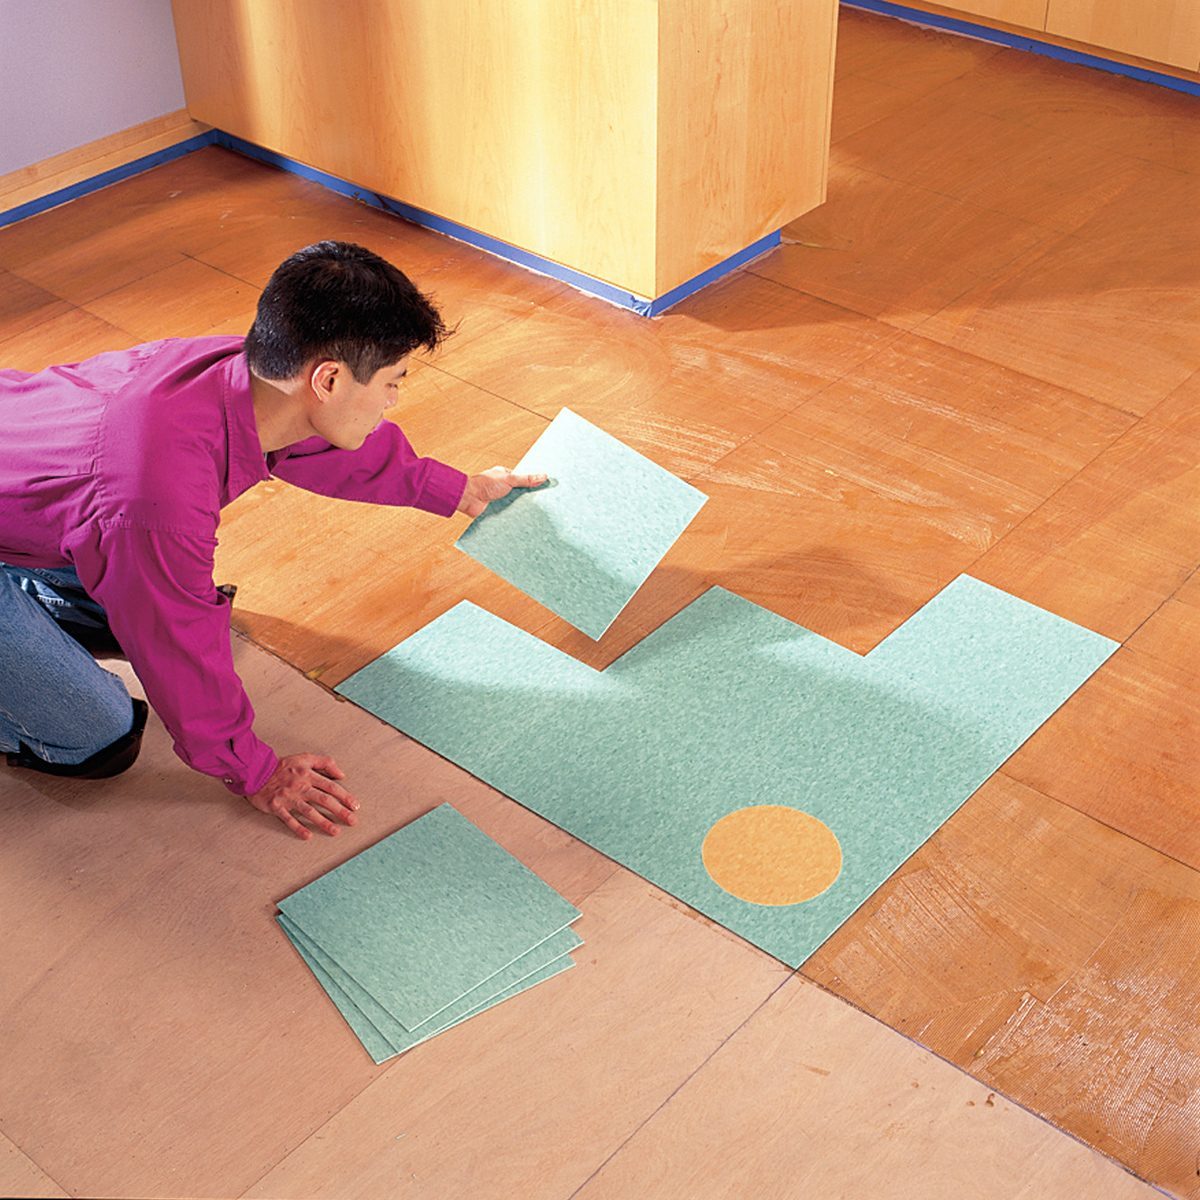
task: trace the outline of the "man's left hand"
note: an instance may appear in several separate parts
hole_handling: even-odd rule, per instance
[[[503,467],[498,466],[477,475],[470,476],[457,510],[473,517],[482,513],[489,503],[507,496],[513,489],[538,487],[547,481],[547,475],[518,475]]]

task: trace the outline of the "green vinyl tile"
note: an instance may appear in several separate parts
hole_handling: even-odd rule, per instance
[[[1116,643],[968,576],[959,576],[872,652],[863,657],[720,588],[712,588],[607,668],[599,672],[469,603],[461,603],[340,685],[340,693],[791,966],[798,966],[1002,764],[1116,649]],[[759,806],[781,806],[814,817],[837,840],[841,867],[822,892],[797,903],[759,903],[742,898],[708,873],[703,852],[710,830],[726,816]],[[768,845],[749,848],[769,875],[779,851]]]
[[[407,1045],[413,1036],[423,1036],[432,1028],[444,1028],[447,1021],[457,1020],[459,1014],[483,1009],[494,998],[561,957],[572,953],[584,943],[571,928],[560,930],[470,991],[425,1023],[410,1029],[400,1022],[313,940],[281,913],[279,923],[295,943],[298,939],[339,989],[387,1040],[397,1046]]]
[[[580,912],[448,804],[442,804],[279,902],[279,908],[288,918],[407,1029],[414,1030],[580,917]]]
[[[557,975],[575,966],[564,943],[557,934],[544,944],[558,946],[562,951],[484,1000],[474,1004],[458,1001],[416,1031],[408,1031],[375,1004],[372,1011],[385,1017],[386,1035],[359,1003],[367,995],[358,987],[353,995],[342,985],[354,982],[343,972],[330,970],[335,966],[301,931],[289,927],[286,917],[282,913],[276,916],[281,928],[374,1061],[379,1064]],[[576,935],[572,949],[583,943]]]
[[[549,484],[516,491],[491,505],[469,525],[454,545],[588,635],[598,640],[708,499],[706,495],[564,407],[516,466],[517,473],[548,474]]]

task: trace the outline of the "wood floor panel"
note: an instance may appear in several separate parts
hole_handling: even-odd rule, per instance
[[[584,942],[572,971],[451,1031],[401,1060],[246,1193],[247,1197],[384,1198],[407,1186],[441,1198],[558,1200],[572,1193],[789,976],[786,968],[621,869],[583,902],[584,916],[576,927]]]
[[[61,1188],[15,1145],[0,1133],[0,1188],[4,1195],[16,1197],[56,1198],[67,1197],[68,1193]]]
[[[163,727],[152,716],[141,758],[130,773],[106,784],[22,775],[0,767],[5,794],[2,880],[24,879],[27,899],[7,904],[9,931],[29,931],[21,969],[32,976],[39,931],[42,970],[20,994],[0,999],[5,1133],[72,1194],[130,1196],[236,1196],[389,1069],[374,1066],[271,919],[275,901],[433,807],[448,800],[568,898],[579,903],[614,873],[614,864],[346,702],[341,702],[262,650],[235,639],[235,662],[259,711],[258,732],[282,752],[306,750],[332,753],[362,805],[357,826],[305,842],[175,758]],[[723,959],[732,998],[754,992],[753,981],[780,974],[778,963],[705,925],[693,935],[693,954],[702,943],[729,945]],[[478,1056],[493,1034],[481,1024],[452,1046],[450,1061]],[[537,1003],[517,1019],[535,1041],[550,1027]],[[457,1088],[455,1072],[442,1070],[448,1087]],[[88,901],[106,894],[109,904],[98,909]]]
[[[1145,420],[1148,424],[1165,428],[1177,434],[1200,443],[1200,370],[1198,370],[1147,413]]]
[[[434,361],[438,368],[551,419],[565,406],[684,479],[694,477],[891,336],[891,331],[803,297],[786,297],[776,319],[783,323],[789,306],[798,311],[796,328],[773,331],[777,348],[768,352],[764,332],[714,329],[689,315],[653,323],[587,298],[534,313],[464,347],[452,345]],[[744,275],[737,283],[746,294],[768,287],[779,297],[783,290]],[[787,369],[804,355],[804,373]]]
[[[442,369],[524,407],[552,416],[562,407],[589,406],[593,417],[635,411],[650,425],[645,450],[655,457],[655,444],[685,468],[711,462],[768,421],[792,409],[896,335],[888,327],[745,272],[739,272],[650,321],[582,296],[534,311],[491,337],[448,347],[437,361]],[[664,443],[664,433],[681,424],[680,438]]]
[[[1086,69],[1041,55],[1004,48],[932,93],[949,109],[964,107],[1036,129],[1057,139],[1064,145],[1090,146],[1098,159],[1115,154],[1151,161],[1176,170],[1200,172],[1200,122],[1196,121],[1195,96],[1103,71]]]
[[[1109,1160],[1079,1144],[1008,1100],[802,979],[794,979],[776,993],[577,1194],[580,1200],[621,1200],[634,1195],[652,1200],[723,1200],[734,1195],[779,1200],[797,1196],[918,1196],[932,1200],[1070,1200],[1086,1194],[1121,1200],[1147,1200],[1159,1194]],[[753,1094],[756,1105],[730,1104],[730,1097]]]
[[[954,530],[984,551],[1128,430],[1135,419],[1096,402],[917,337],[903,335],[754,439],[757,444],[867,487],[878,495],[917,505],[927,519]]]
[[[754,273],[906,330],[915,326],[1025,252],[1047,241],[1049,232],[1024,220],[1009,218],[911,184],[897,182],[855,165],[837,161],[831,164],[827,203],[785,226],[783,247],[748,267]]]
[[[1042,1116],[1178,1196],[1196,1196],[1194,1128],[1200,1089],[1200,1043],[1193,1018],[1199,984],[1196,925],[1200,912],[1200,874],[1077,811],[999,773],[991,778],[801,969],[807,976]]]
[[[895,21],[876,14],[843,8],[839,12],[836,60],[836,79],[860,75],[892,84],[914,94],[923,94],[956,78],[986,61],[1000,51],[1000,47],[983,41],[950,35]]]
[[[1200,607],[1200,570],[1192,573],[1175,594],[1173,598],[1180,602]]]
[[[919,333],[1142,416],[1200,368],[1200,245],[1195,237],[1195,213],[1200,210],[1200,177],[1146,164],[1142,181],[1099,211],[1073,234],[1027,252],[991,278],[973,287],[919,326]]]
[[[1200,496],[1200,442],[1142,421],[1105,451],[976,563],[973,572],[981,579],[1115,639],[1124,640],[1180,586],[1200,560],[1200,548],[1195,535]]]
[[[139,342],[135,336],[81,309],[69,308],[64,312],[20,333],[0,338],[0,368],[8,368],[33,373],[51,365],[73,363],[106,351],[124,349]]]
[[[1171,664],[1132,648],[1119,650],[1004,766],[1005,773],[1092,816],[1177,859],[1200,870],[1200,698],[1200,643],[1184,640],[1181,615],[1190,616],[1189,605],[1162,608],[1149,624],[1160,621],[1167,631],[1147,636],[1170,639],[1182,652]]]
[[[242,311],[257,298],[252,287],[195,260],[184,260],[88,302],[84,309],[101,319],[125,329],[144,342],[170,337],[198,336],[229,315]]]
[[[41,288],[6,270],[0,270],[0,342],[18,337],[50,319],[62,316],[70,311],[71,306],[56,295]]]
[[[876,121],[892,116],[903,108],[916,102],[918,97],[891,82],[883,82],[863,76],[849,75],[838,78],[831,115],[831,143],[836,144]]]
[[[839,142],[834,152],[837,162],[916,186],[1059,233],[1075,231],[1106,202],[1143,183],[1148,167],[1143,161],[1111,152],[1101,155],[1092,144],[1062,139],[1057,133],[980,112],[963,103],[948,105],[939,90]],[[956,81],[956,92],[969,93],[970,76]]]
[[[1196,664],[1196,646],[1200,645],[1200,605],[1181,599],[1182,589],[1174,598],[1167,600],[1124,644],[1141,655],[1147,655],[1167,665]],[[1193,590],[1195,596],[1200,599],[1200,591]]]
[[[978,558],[977,529],[969,519],[928,520],[918,505],[904,499],[880,496],[868,487],[806,459],[802,461],[751,444],[727,457],[696,484],[712,496],[712,521],[720,523],[720,535],[707,541],[710,548],[724,547],[719,557],[702,564],[709,580],[863,654]]]
[[[0,264],[78,306],[184,260],[189,233],[217,225],[241,204],[262,211],[272,198],[294,193],[293,178],[216,147],[209,147],[0,230]]]

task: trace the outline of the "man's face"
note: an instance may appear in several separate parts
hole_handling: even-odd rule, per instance
[[[316,364],[311,375],[311,385],[314,401],[310,416],[312,426],[321,437],[342,449],[358,449],[382,419],[385,411],[396,403],[401,380],[407,372],[408,355],[396,363],[377,371],[368,383],[359,383],[345,363],[328,361]]]

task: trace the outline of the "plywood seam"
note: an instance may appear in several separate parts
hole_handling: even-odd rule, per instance
[[[0,1125],[0,1135],[19,1151],[30,1163],[66,1195],[74,1195],[59,1179],[54,1176],[8,1133],[4,1128]]]
[[[1062,806],[1093,823],[1107,829],[1134,844],[1141,847],[1186,870],[1200,879],[1200,869],[1156,846],[1142,840],[1125,831],[1097,818],[1090,813],[1061,798],[1050,795],[1013,772],[1007,763],[997,772],[1010,780],[1036,793],[1046,799]],[[1124,653],[1126,649],[1123,645],[1117,653]]]
[[[773,997],[794,978],[794,972],[786,971],[781,980],[744,1019],[721,1040],[713,1049],[627,1136],[617,1145],[565,1200],[572,1200],[582,1192],[588,1185],[674,1098],[748,1022],[752,1020]]]
[[[486,393],[503,402],[540,419],[548,423],[550,419],[544,414],[519,403],[503,395],[457,375],[453,372],[429,360],[425,365],[454,380],[459,383]],[[501,325],[506,325],[511,321],[521,319],[517,317],[512,317]]]

